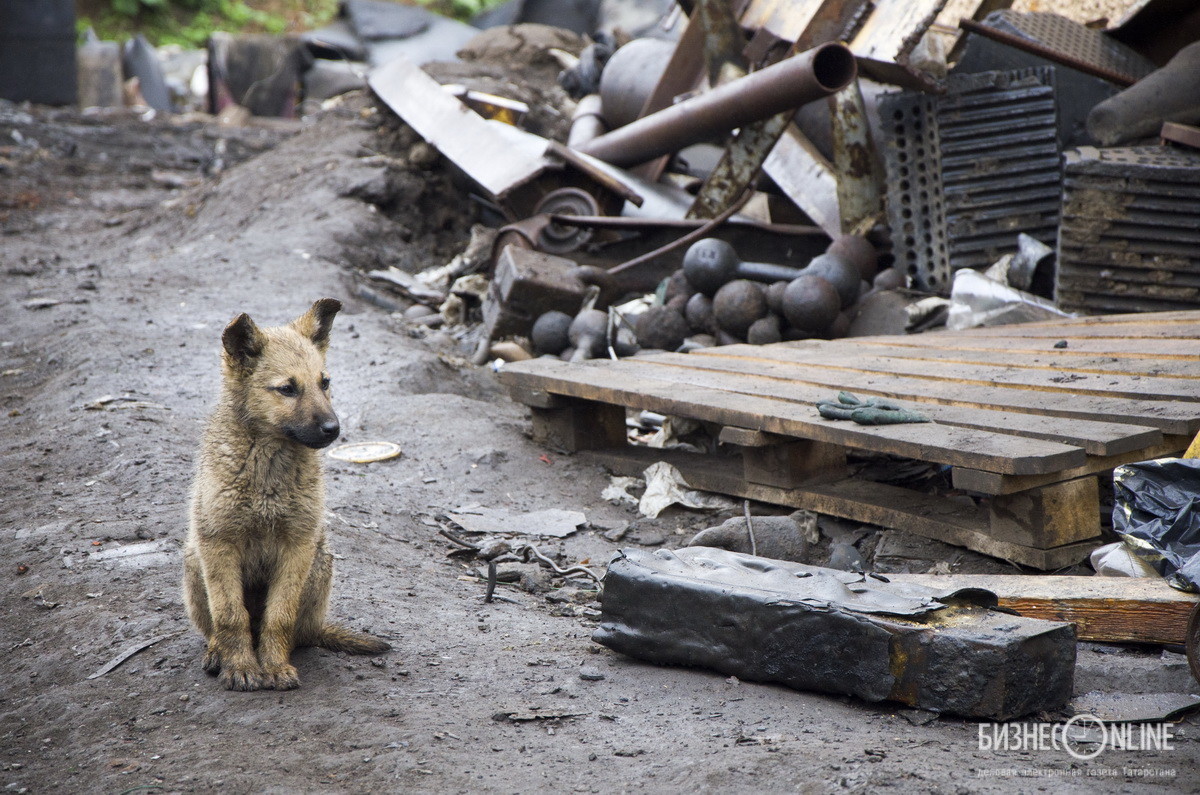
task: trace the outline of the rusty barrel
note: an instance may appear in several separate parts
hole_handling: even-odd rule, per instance
[[[827,43],[654,113],[592,140],[578,150],[616,166],[633,166],[747,124],[800,106],[843,89],[855,79],[857,70],[855,58],[846,46],[838,43]]]

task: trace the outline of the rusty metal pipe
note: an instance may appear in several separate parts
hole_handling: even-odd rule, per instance
[[[838,43],[827,43],[742,78],[722,84],[703,94],[683,101],[594,139],[582,147],[580,151],[616,166],[627,167],[639,164],[741,126],[800,106],[843,89],[856,77],[857,68],[854,56],[846,46]]]
[[[577,149],[608,131],[607,124],[601,110],[601,98],[599,94],[590,94],[580,99],[573,115],[567,142],[568,147]]]

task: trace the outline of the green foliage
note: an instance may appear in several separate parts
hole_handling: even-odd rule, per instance
[[[325,24],[336,14],[338,0],[270,0],[266,2],[238,0],[98,0],[90,3],[83,3],[77,27],[81,32],[92,26],[101,38],[121,40],[142,32],[153,45],[176,44],[190,48],[201,47],[212,33],[219,31],[268,33],[273,34],[309,29]]]

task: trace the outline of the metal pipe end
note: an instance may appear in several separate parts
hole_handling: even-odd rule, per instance
[[[814,48],[811,64],[814,77],[820,86],[831,93],[837,92],[848,86],[857,77],[857,62],[851,50],[843,44],[830,42]]]

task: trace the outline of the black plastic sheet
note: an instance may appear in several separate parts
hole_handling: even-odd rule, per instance
[[[1114,488],[1113,529],[1134,552],[1161,574],[1172,587],[1189,592],[1200,592],[1200,459],[1165,458],[1120,466],[1114,470]]]

